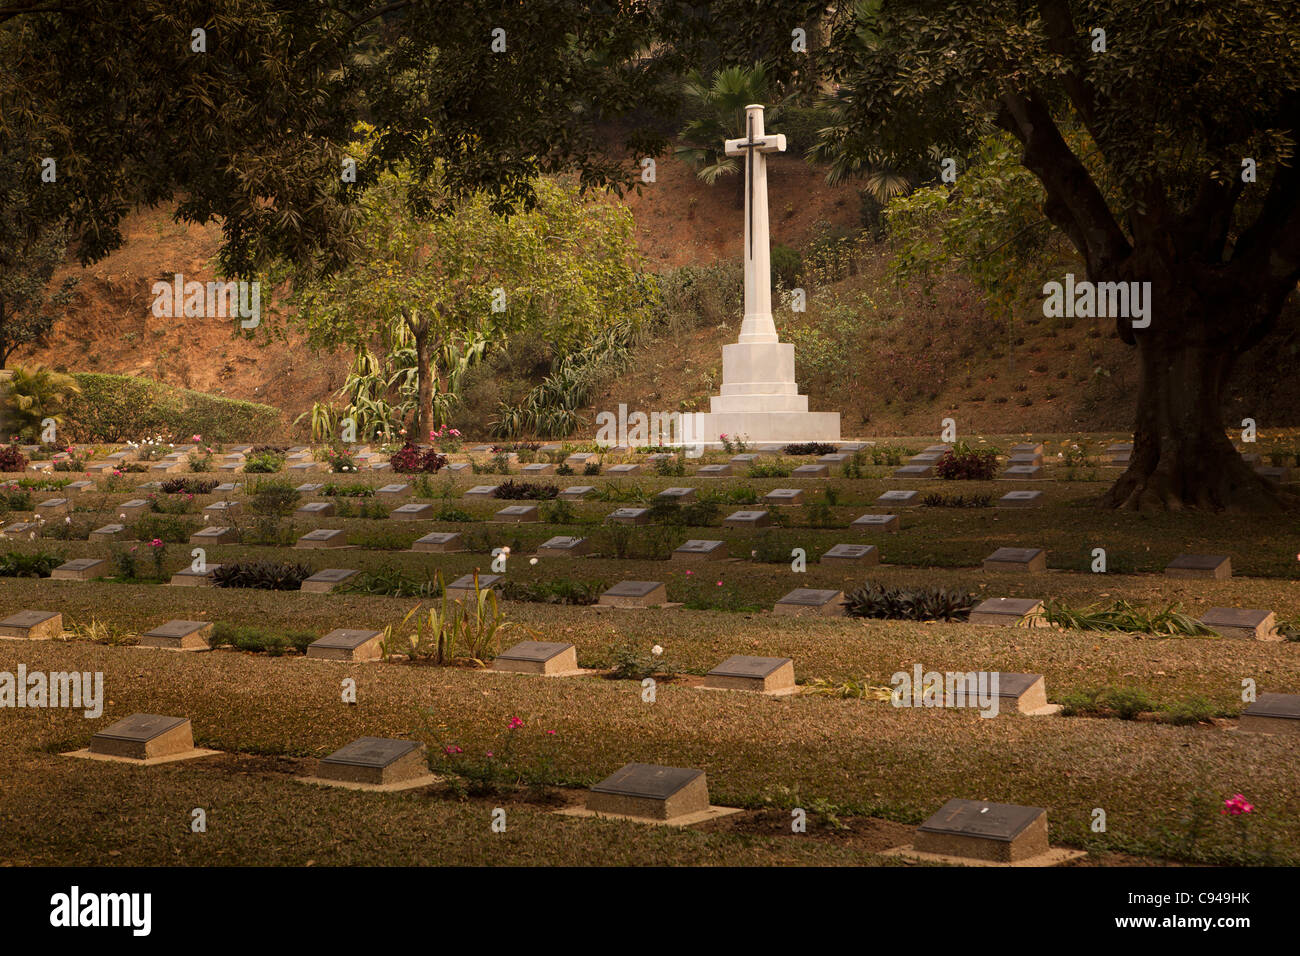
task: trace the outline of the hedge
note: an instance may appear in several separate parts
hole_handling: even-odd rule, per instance
[[[76,442],[110,442],[135,440],[159,434],[169,441],[188,440],[193,434],[201,434],[205,441],[222,442],[267,440],[286,432],[281,412],[269,406],[166,385],[145,378],[95,373],[74,373],[82,392],[69,403],[61,433]]]

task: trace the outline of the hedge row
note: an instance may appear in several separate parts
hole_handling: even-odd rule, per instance
[[[286,432],[280,410],[266,405],[218,397],[206,393],[173,387],[144,378],[96,373],[76,373],[74,377],[83,391],[69,403],[62,431],[70,440],[80,442],[113,442],[139,439],[146,436],[161,435],[170,441],[187,440],[194,434],[201,434],[206,441],[221,442],[268,440]]]

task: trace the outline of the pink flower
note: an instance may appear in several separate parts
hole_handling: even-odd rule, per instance
[[[494,757],[494,753],[492,752],[488,752],[487,751],[486,756],[490,758]]]
[[[150,546],[155,548],[163,546],[163,542],[160,538],[155,538],[150,542]]]
[[[523,726],[524,722],[518,717],[511,717],[508,725],[508,729],[513,730]]]
[[[716,582],[716,586],[721,587],[724,583],[720,580]]]
[[[1225,799],[1223,808],[1220,814],[1235,816],[1251,813],[1255,809],[1253,804],[1249,803],[1243,795],[1239,793],[1229,798]]]
[[[686,570],[685,573],[686,576],[691,576],[695,573],[691,570]]]
[[[200,434],[193,435],[191,440],[195,442],[201,442],[202,438]]]
[[[446,755],[453,755],[463,753],[462,748],[456,745],[448,745],[443,748]]]
[[[556,735],[557,732],[554,730],[547,730],[546,733],[548,735]]]

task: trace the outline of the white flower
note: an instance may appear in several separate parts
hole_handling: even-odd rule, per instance
[[[119,518],[125,519],[126,516],[125,513],[120,513],[119,516]]]
[[[654,656],[661,656],[663,653],[663,648],[657,644],[652,647],[651,652]]]
[[[536,565],[538,562],[538,558],[534,557],[530,559],[530,565]]]
[[[502,547],[501,552],[502,554],[507,555],[511,554],[511,550],[508,546],[506,547]]]

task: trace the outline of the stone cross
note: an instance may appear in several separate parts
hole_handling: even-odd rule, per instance
[[[729,156],[745,156],[746,204],[744,278],[745,313],[739,338],[739,343],[777,342],[778,338],[771,311],[770,263],[768,203],[765,153],[786,151],[786,140],[783,134],[766,135],[764,129],[764,106],[756,104],[746,106],[746,138],[725,140],[725,153]]]

